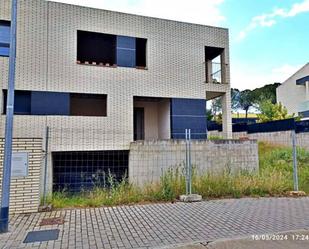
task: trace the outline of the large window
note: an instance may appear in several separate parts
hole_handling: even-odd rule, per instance
[[[29,91],[21,91],[17,90],[15,91],[14,108],[14,114],[23,115],[30,115],[31,113],[31,92]],[[3,90],[3,114],[6,114],[7,96],[7,90]]]
[[[106,116],[107,114],[107,95],[91,94],[71,94],[70,97],[70,115],[81,116]]]
[[[146,46],[147,40],[142,38],[138,38],[125,36],[118,36],[109,34],[99,33],[84,31],[77,31],[77,59],[78,63],[92,65],[111,66],[115,66],[135,68],[146,68]]]
[[[0,56],[9,56],[10,42],[10,23],[11,22],[7,21],[0,20]]]
[[[26,91],[16,90],[15,93],[14,110],[14,114],[21,115],[55,115],[78,116],[107,116],[107,95],[101,94],[89,94],[73,93],[55,92],[33,91]],[[3,90],[3,114],[6,114],[7,90]]]
[[[77,38],[78,41],[77,46],[77,60],[83,63],[87,62],[92,63],[94,62],[98,64],[101,63],[105,64],[114,65],[116,62],[115,54],[116,50],[116,36],[107,34],[98,33],[82,31],[77,31]]]
[[[136,38],[136,66],[139,68],[145,68],[147,64],[146,61],[146,53],[147,39],[140,38]]]

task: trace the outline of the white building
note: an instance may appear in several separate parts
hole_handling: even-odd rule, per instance
[[[293,114],[300,115],[304,118],[309,118],[309,63],[308,63],[290,77],[277,88],[277,103],[281,102],[288,110],[289,114]]]

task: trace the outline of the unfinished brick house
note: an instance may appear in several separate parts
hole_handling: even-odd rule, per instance
[[[128,167],[127,159],[131,142],[135,140],[155,140],[183,138],[185,128],[191,129],[193,139],[206,139],[206,101],[223,95],[223,132],[227,139],[231,137],[229,40],[228,29],[160,19],[39,0],[20,0],[18,8],[16,85],[15,100],[14,137],[33,137],[45,139],[45,128],[50,127],[48,159],[48,188],[68,185],[73,188],[80,186],[79,171],[93,172],[100,168],[104,169],[104,155],[115,161],[110,168],[118,175]],[[1,101],[0,132],[4,136],[6,96],[7,92],[10,21],[10,0],[0,0],[0,71]],[[83,168],[73,164],[74,160],[81,160]],[[89,158],[97,163],[88,165]]]

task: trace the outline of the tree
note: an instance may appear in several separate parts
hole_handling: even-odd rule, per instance
[[[217,97],[219,98],[216,98],[212,100],[211,109],[212,114],[215,118],[221,111],[222,113],[222,97]]]
[[[270,100],[266,100],[268,101],[261,102],[259,106],[259,109],[261,113],[257,115],[258,117],[258,122],[262,123],[276,120],[281,120],[285,119],[294,118],[295,116],[295,114],[289,115],[286,107],[284,107],[281,103],[277,103],[273,104]]]
[[[211,110],[209,109],[206,110],[207,121],[212,121],[214,117],[214,115],[213,115]]]
[[[239,108],[239,97],[241,93],[238,89],[234,88],[231,88],[231,106],[232,110],[237,111]]]
[[[254,100],[255,104],[259,105],[262,102],[267,101],[271,101],[271,103],[275,104],[276,102],[276,88],[282,84],[278,83],[275,83],[273,84],[269,84],[259,88],[252,90],[252,96]]]
[[[251,107],[255,104],[255,100],[251,90],[243,90],[245,91],[241,91],[238,98],[238,108],[244,110],[246,114],[245,116],[247,119],[248,115],[248,112],[250,108]]]

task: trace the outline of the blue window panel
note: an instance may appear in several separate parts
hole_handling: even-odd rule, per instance
[[[201,115],[206,116],[206,100],[202,99],[189,99],[177,98],[173,98],[171,101],[171,107],[172,115]]]
[[[9,54],[10,34],[10,22],[8,21],[1,21],[0,19],[0,56],[8,56]]]
[[[172,130],[173,138],[185,138],[185,129],[191,129],[191,138],[195,139],[198,138],[206,138],[206,136],[207,128],[206,130],[207,122],[206,117],[192,117],[190,118],[178,116],[173,116],[172,119]]]
[[[34,115],[69,115],[70,109],[70,94],[68,93],[50,92],[44,92],[34,91],[32,92],[31,101],[31,114]]]
[[[132,37],[121,36],[117,36],[117,65],[123,67],[136,67],[136,38]]]
[[[31,114],[31,92],[29,91],[15,91],[14,106],[14,114],[25,114],[23,115]]]
[[[10,51],[9,47],[1,47],[0,45],[0,56],[4,56],[8,57],[9,55],[9,49]]]
[[[207,128],[206,105],[206,100],[202,99],[182,99],[176,98],[171,100],[171,128],[172,138],[177,139],[185,139],[185,129],[191,129],[191,139],[206,139],[207,135]]]
[[[117,49],[117,65],[123,67],[136,67],[136,62],[135,49],[134,51],[132,50],[121,49]]]
[[[121,36],[117,36],[117,48],[122,48],[131,49],[135,50],[136,48],[136,38],[134,37]]]

